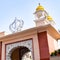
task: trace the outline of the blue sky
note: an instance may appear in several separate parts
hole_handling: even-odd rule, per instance
[[[53,19],[56,23],[56,26],[59,30],[60,28],[60,24],[59,26],[60,22],[60,19],[59,21],[60,17],[60,7],[59,9],[60,5],[60,1],[58,0],[0,0],[0,31],[4,31],[8,33],[10,32],[9,29],[9,25],[14,21],[15,17],[19,18],[24,20],[24,25],[23,29],[30,28],[34,26],[35,26],[34,21],[34,17],[33,13],[34,13],[36,8],[38,5],[38,3],[40,3],[50,15],[50,17],[51,15]]]

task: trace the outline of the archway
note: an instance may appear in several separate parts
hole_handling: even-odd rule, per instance
[[[6,45],[6,60],[12,60],[12,54],[15,51],[19,50],[19,48],[22,48],[23,47],[25,50],[27,49],[28,51],[26,53],[31,52],[31,55],[32,55],[32,60],[33,60],[33,55],[32,54],[33,54],[33,49],[32,49],[32,40],[26,40],[26,41],[22,41],[22,42],[11,43],[11,44],[8,44]],[[17,55],[18,54],[18,52],[14,54],[14,57],[15,57],[15,55]],[[17,60],[19,60],[19,58]],[[23,59],[22,57],[21,59]],[[27,60],[24,58],[25,60]],[[27,48],[25,49],[25,48]],[[23,54],[25,56],[25,55]],[[19,55],[18,55],[19,56]],[[23,57],[23,56],[22,56]],[[16,57],[17,58],[17,57]],[[15,60],[16,60],[16,59]]]
[[[11,60],[32,60],[32,56],[31,52],[27,47],[21,46],[17,48],[12,51],[11,56]]]

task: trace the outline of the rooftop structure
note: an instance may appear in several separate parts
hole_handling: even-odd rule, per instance
[[[40,2],[39,5],[37,7],[35,13],[34,11],[35,19],[36,20],[34,20],[36,24],[36,26],[38,26],[50,24],[54,26],[55,23],[52,18],[47,12],[44,8],[44,7],[40,5]]]

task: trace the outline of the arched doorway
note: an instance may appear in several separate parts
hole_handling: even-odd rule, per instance
[[[25,59],[26,54],[30,54],[31,53],[31,56],[32,56],[32,60],[33,60],[33,55],[32,54],[33,54],[33,48],[32,48],[32,40],[26,40],[27,41],[15,42],[15,43],[8,44],[6,45],[6,50],[5,51],[6,51],[6,60],[16,60],[17,59],[17,60],[27,60]],[[21,56],[19,55],[19,52],[21,52],[21,50],[24,50],[24,53],[20,53],[20,54],[23,54]],[[19,56],[18,58],[17,56]],[[29,52],[31,52],[29,53]],[[16,59],[15,58],[16,57]],[[19,58],[19,57],[21,57]],[[15,52],[16,52],[16,53]],[[16,56],[15,55],[16,55]],[[14,57],[13,56],[14,56]],[[31,60],[31,59],[30,60]]]
[[[32,56],[31,52],[27,47],[21,46],[19,47],[14,49],[11,54],[11,60],[32,60]]]

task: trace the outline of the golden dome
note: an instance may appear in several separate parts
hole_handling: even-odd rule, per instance
[[[53,20],[51,16],[47,16],[47,20],[51,20],[49,21]]]
[[[44,7],[40,5],[40,2],[39,5],[36,9],[36,11],[43,10],[44,10]]]

